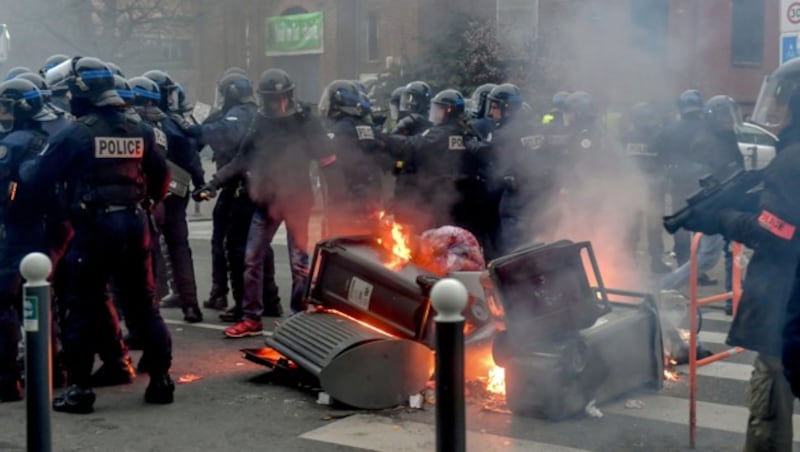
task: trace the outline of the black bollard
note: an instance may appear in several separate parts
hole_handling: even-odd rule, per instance
[[[435,284],[431,292],[432,303],[438,314],[434,319],[436,323],[436,436],[437,452],[466,452],[466,422],[464,393],[465,389],[464,376],[464,339],[463,335],[464,321],[462,313],[468,302],[468,292],[462,283],[453,279],[443,279]]]
[[[25,256],[20,265],[20,272],[26,281],[23,292],[23,303],[25,338],[25,384],[27,452],[48,452],[52,450],[51,427],[51,416],[52,384],[50,287],[47,279],[52,268],[51,260],[43,253],[32,253]]]

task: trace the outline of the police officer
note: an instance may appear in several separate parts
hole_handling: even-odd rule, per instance
[[[392,130],[403,116],[401,114],[399,110],[399,105],[406,86],[396,87],[391,93],[389,101],[389,120],[384,125],[383,132],[387,133]]]
[[[552,96],[551,103],[551,108],[549,112],[542,116],[542,125],[551,125],[555,127],[564,127],[564,110],[569,93],[565,91],[559,91]]]
[[[758,352],[750,382],[748,402],[750,411],[744,451],[792,451],[793,389],[795,395],[800,395],[798,383],[798,334],[800,303],[798,296],[798,263],[800,259],[797,231],[800,220],[800,181],[797,177],[800,166],[800,93],[796,80],[800,72],[800,61],[791,61],[781,66],[768,77],[755,108],[753,120],[780,130],[780,142],[776,156],[763,171],[763,189],[753,210],[740,207],[704,213],[686,227],[707,234],[721,234],[728,239],[739,242],[754,250],[748,269],[741,300],[729,332],[727,343]]]
[[[66,55],[62,54],[55,54],[48,57],[45,61],[43,67],[39,70],[39,74],[43,77],[46,77],[46,73],[52,68],[57,66],[65,61],[70,59],[70,57]]]
[[[45,66],[42,70],[45,71],[43,75],[47,84],[50,88],[52,97],[50,105],[59,110],[70,113],[69,91],[64,79],[64,74],[59,71],[50,71],[56,66],[61,64],[70,59],[63,55],[55,55],[47,59]],[[65,57],[62,61],[61,57]]]
[[[470,112],[469,123],[472,130],[484,141],[491,141],[491,134],[495,125],[493,121],[488,115],[488,94],[498,85],[490,83],[477,87],[471,96],[472,111]]]
[[[4,192],[0,205],[0,402],[16,401],[22,398],[17,357],[20,328],[19,321],[21,314],[21,282],[18,270],[19,263],[26,254],[34,251],[47,252],[42,211],[36,208],[39,204],[33,195],[38,191],[32,180],[32,170],[37,154],[47,145],[47,136],[34,119],[43,107],[43,100],[36,86],[26,80],[17,79],[0,83],[0,132],[5,135],[0,142],[0,184]]]
[[[544,221],[542,208],[548,205],[559,189],[553,173],[556,163],[555,156],[548,146],[545,134],[531,125],[528,116],[522,111],[523,97],[517,85],[506,83],[493,88],[487,98],[489,105],[489,115],[497,125],[492,142],[497,158],[497,163],[493,178],[499,187],[500,197],[498,208],[499,221],[498,248],[500,253],[507,253],[549,232]]]
[[[432,126],[421,134],[411,136],[391,135],[385,138],[385,145],[392,156],[411,163],[416,169],[416,180],[418,191],[403,200],[411,204],[399,206],[401,212],[415,212],[408,217],[401,217],[395,221],[411,225],[414,232],[419,233],[429,229],[454,223],[482,236],[480,224],[476,220],[482,213],[470,208],[482,200],[478,197],[473,197],[476,183],[479,187],[485,178],[486,165],[479,160],[485,157],[485,150],[476,137],[469,134],[464,118],[465,110],[465,100],[459,91],[448,89],[437,94],[431,101],[429,118]]]
[[[164,215],[162,234],[166,243],[174,282],[177,290],[178,300],[174,304],[165,300],[164,307],[180,307],[184,314],[184,321],[194,323],[202,321],[202,313],[199,308],[192,255],[188,240],[188,225],[185,217],[191,191],[190,184],[197,188],[205,186],[203,170],[198,153],[179,125],[167,114],[170,110],[170,106],[178,104],[177,84],[163,71],[154,70],[146,72],[143,76],[155,82],[158,86],[160,93],[158,108],[165,117],[160,117],[156,111],[152,109],[154,116],[145,119],[151,122],[158,122],[167,138],[167,159],[170,166],[171,181],[169,194],[163,201]]]
[[[262,334],[261,316],[266,309],[263,298],[263,265],[265,253],[281,223],[285,222],[288,236],[288,245],[292,277],[292,291],[291,308],[294,313],[306,309],[303,294],[308,275],[308,224],[313,203],[313,197],[309,174],[311,161],[315,159],[327,178],[334,175],[336,156],[326,151],[325,132],[318,120],[311,115],[310,108],[297,102],[294,97],[295,85],[287,73],[279,69],[271,69],[264,72],[259,79],[258,90],[261,106],[234,159],[216,173],[203,192],[211,193],[229,181],[248,172],[250,196],[258,207],[253,216],[248,235],[245,270],[245,288],[242,321],[224,331],[226,336],[235,338]],[[343,184],[340,180],[330,180],[330,184]]]
[[[29,68],[22,66],[18,66],[10,69],[6,74],[3,81],[7,81],[16,78],[18,75],[30,72],[33,72]]]
[[[623,142],[625,154],[642,176],[646,185],[646,205],[643,210],[637,212],[635,221],[631,231],[631,250],[634,254],[638,245],[641,230],[644,225],[651,272],[656,273],[665,273],[671,270],[661,259],[664,253],[663,236],[661,221],[666,209],[665,203],[666,191],[666,165],[659,153],[655,141],[663,126],[660,116],[652,104],[646,103],[638,103],[630,109],[628,125],[623,134]]]
[[[229,273],[234,304],[233,310],[228,314],[236,320],[241,316],[244,282],[244,259],[247,233],[255,206],[248,196],[245,177],[237,177],[219,187],[218,197],[213,212],[213,230],[211,242],[212,258],[212,285],[209,297],[204,306],[208,308],[221,310],[227,308],[228,279]],[[202,125],[191,127],[190,132],[201,144],[210,146],[213,151],[213,159],[219,171],[232,160],[257,111],[252,83],[246,75],[233,71],[222,77],[217,84],[218,97],[221,101],[221,114],[208,117]],[[270,247],[264,262],[264,289],[268,307],[277,304],[278,290],[274,278],[274,256]]]
[[[327,186],[325,192],[325,220],[324,237],[375,233],[378,212],[382,209],[381,175],[382,170],[375,129],[364,116],[365,106],[364,100],[354,82],[346,80],[338,80],[329,84],[323,92],[318,108],[324,119],[331,150],[337,157],[337,163],[342,170],[345,183],[343,187]]]
[[[168,172],[164,159],[154,148],[154,136],[150,128],[124,114],[125,103],[115,92],[113,75],[106,65],[96,58],[75,58],[49,70],[60,72],[71,93],[71,110],[77,118],[76,122],[53,138],[47,151],[42,157],[35,181],[41,187],[62,183],[68,184],[72,209],[71,219],[76,232],[67,252],[66,263],[69,275],[67,293],[67,312],[64,322],[64,358],[68,373],[69,386],[64,394],[54,399],[53,410],[74,413],[90,413],[96,397],[90,386],[94,344],[93,317],[106,301],[106,285],[113,278],[126,319],[135,324],[149,362],[150,382],[144,395],[148,403],[172,403],[174,386],[168,372],[171,364],[171,341],[169,332],[153,302],[154,288],[150,252],[150,234],[142,204],[160,200],[166,192]]]

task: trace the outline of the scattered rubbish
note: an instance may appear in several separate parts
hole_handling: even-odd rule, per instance
[[[324,405],[331,405],[331,399],[330,395],[325,392],[319,392],[318,395],[317,404]]]
[[[630,409],[642,409],[645,405],[643,401],[634,399],[630,399],[625,402],[625,408]]]
[[[422,394],[416,394],[409,396],[409,404],[410,408],[417,409],[422,409],[424,400]]]
[[[590,417],[594,418],[598,418],[598,419],[603,417],[603,413],[596,407],[596,400],[591,400],[587,405],[585,409],[585,413]]]

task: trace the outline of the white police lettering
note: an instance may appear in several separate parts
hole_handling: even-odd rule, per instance
[[[465,150],[466,148],[464,144],[464,141],[463,136],[449,136],[449,150]]]
[[[154,128],[155,143],[159,146],[166,150],[168,147],[168,142],[166,134],[160,129],[158,128]]]
[[[533,136],[527,136],[520,139],[522,145],[527,148],[531,150],[536,150],[540,148],[544,142],[544,135],[535,135]]]
[[[359,140],[375,140],[374,131],[370,126],[361,125],[355,127]]]
[[[641,143],[628,143],[626,147],[627,154],[631,156],[641,156],[654,157],[658,155],[649,151],[649,146],[645,144]]]
[[[134,158],[139,159],[143,157],[144,145],[144,139],[140,137],[133,138],[113,137],[95,137],[95,158]]]

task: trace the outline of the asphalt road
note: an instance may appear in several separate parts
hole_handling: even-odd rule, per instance
[[[144,375],[128,386],[98,389],[94,414],[84,415],[53,414],[54,451],[231,451],[254,450],[310,451],[435,451],[434,406],[426,405],[422,411],[404,407],[373,412],[317,404],[317,392],[271,381],[266,369],[243,359],[239,349],[262,346],[265,338],[224,339],[214,311],[205,310],[206,322],[195,325],[184,324],[179,309],[164,309],[174,342],[173,378],[200,376],[196,381],[178,385],[175,404],[167,406],[149,406],[142,401],[147,379]],[[617,451],[635,450],[658,451],[688,450],[688,392],[686,374],[659,392],[646,391],[628,395],[617,402],[599,406],[603,418],[580,417],[559,423],[484,410],[482,405],[471,400],[468,406],[469,451],[567,451],[572,450]],[[699,379],[698,451],[733,451],[742,448],[746,419],[745,390],[753,355],[748,353],[702,369]],[[0,405],[0,451],[25,450],[25,404],[21,402]],[[207,296],[210,286],[209,221],[193,221],[191,225],[193,251],[200,295]],[[707,314],[702,338],[713,351],[722,351],[729,320],[720,310],[713,309]],[[284,307],[288,308],[289,273],[287,253],[279,232],[276,248],[278,279]],[[641,408],[625,408],[631,399],[642,403]],[[265,331],[274,329],[274,322],[265,322]],[[207,214],[208,206],[203,206],[201,217]],[[135,360],[141,352],[133,352]]]

